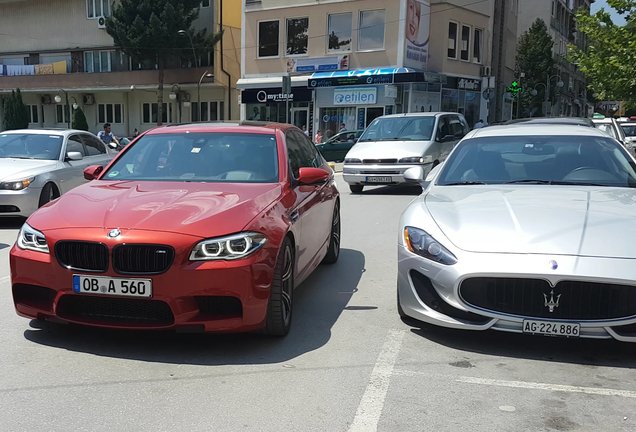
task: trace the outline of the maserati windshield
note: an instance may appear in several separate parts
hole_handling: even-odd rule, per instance
[[[0,134],[0,158],[32,159],[47,160],[58,160],[60,155],[64,136],[58,135],[30,134],[15,133],[13,134]]]
[[[189,181],[210,182],[272,183],[278,181],[278,155],[275,135],[248,133],[176,133],[174,134],[152,134],[143,136],[113,164],[102,179],[107,180]]]
[[[423,117],[425,116],[411,117],[406,116],[404,117],[385,117],[375,119],[367,128],[360,138],[358,142],[373,141],[403,141],[420,140],[427,141],[431,140],[435,124],[435,116]]]
[[[510,137],[488,137],[469,139],[462,142],[449,157],[441,173],[437,184],[447,186],[462,185],[507,184],[585,185],[616,187],[636,187],[636,166],[623,147],[611,139],[589,136],[512,136]]]

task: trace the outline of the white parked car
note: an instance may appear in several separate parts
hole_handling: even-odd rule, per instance
[[[0,131],[0,216],[30,216],[35,210],[86,181],[83,175],[84,169],[91,165],[107,165],[117,153],[91,133],[77,130],[57,130],[53,129],[37,130],[29,130]]]
[[[395,185],[405,183],[403,175],[406,170],[415,166],[422,166],[426,173],[445,159],[455,146],[470,130],[467,122],[462,115],[457,113],[413,113],[390,115],[377,118],[369,125],[356,144],[346,155],[343,170],[343,178],[349,185],[352,193],[361,193],[365,185]]]

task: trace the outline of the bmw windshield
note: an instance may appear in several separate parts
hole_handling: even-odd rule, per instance
[[[102,178],[106,180],[187,181],[210,182],[273,183],[278,182],[278,161],[277,144],[275,135],[248,133],[173,133],[169,134],[151,134],[143,136],[112,165]]]
[[[426,141],[430,141],[433,134],[435,123],[435,116],[426,116],[410,117],[406,116],[404,117],[385,117],[375,119],[367,128],[360,138],[358,142],[373,141],[409,141],[413,140]]]
[[[63,136],[59,135],[29,134],[30,133],[16,133],[12,134],[0,134],[0,158],[32,159],[45,160],[58,160],[60,156],[63,140]]]

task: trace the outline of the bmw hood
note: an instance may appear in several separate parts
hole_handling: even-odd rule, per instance
[[[458,249],[473,252],[570,255],[594,257],[636,258],[636,248],[633,241],[636,236],[636,190],[624,188],[557,186],[475,186],[436,186],[421,201],[444,234]]]
[[[281,186],[277,184],[243,184],[164,182],[127,182],[93,181],[65,193],[61,198],[42,208],[32,215],[28,222],[35,228],[43,231],[68,228],[113,228],[171,232],[202,237],[211,237],[230,234],[243,230],[249,222],[274,202],[281,195]]]
[[[431,143],[430,141],[374,141],[370,142],[359,142],[355,144],[347,154],[345,158],[370,159],[398,159],[406,157],[411,157],[422,156]]]
[[[57,167],[59,161],[49,160],[23,159],[7,158],[0,158],[0,182],[9,181],[17,181],[29,178],[42,173],[50,171]]]

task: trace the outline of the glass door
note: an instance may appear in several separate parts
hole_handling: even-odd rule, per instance
[[[366,111],[366,127],[368,127],[371,122],[378,117],[383,116],[384,114],[384,107],[368,107]]]
[[[302,129],[302,126],[308,127],[307,123],[309,116],[309,112],[308,108],[291,108],[291,115],[292,119],[291,123],[295,126]]]

